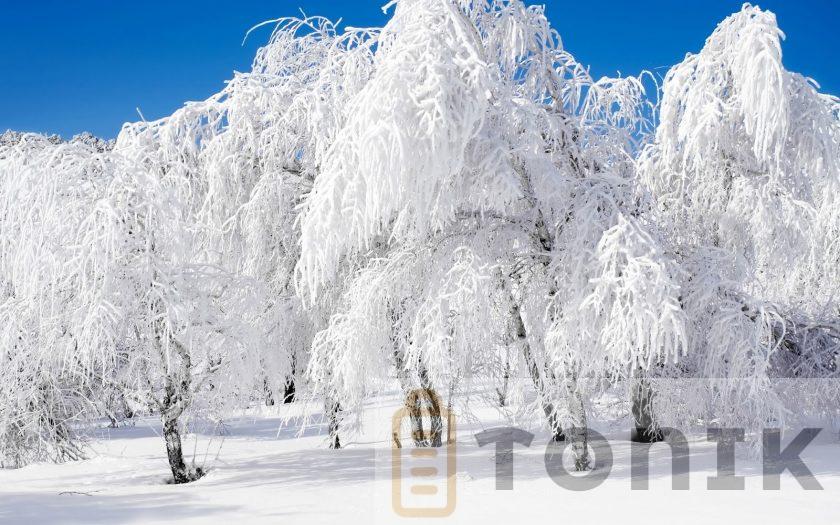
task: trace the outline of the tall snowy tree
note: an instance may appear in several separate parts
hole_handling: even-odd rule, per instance
[[[515,342],[540,394],[542,408],[560,431],[561,418],[572,428],[578,469],[589,469],[584,430],[586,390],[602,383],[585,379],[630,377],[636,369],[678,354],[684,337],[677,272],[654,236],[635,218],[633,140],[645,122],[642,84],[637,78],[594,80],[561,46],[559,37],[549,26],[541,8],[510,2],[457,3],[438,0],[403,0],[380,35],[372,78],[348,106],[349,119],[337,136],[307,203],[302,225],[302,255],[298,267],[302,292],[313,298],[330,286],[348,265],[361,265],[344,292],[344,306],[316,338],[310,372],[316,380],[330,383],[352,407],[358,407],[394,354],[394,329],[405,353],[404,366],[421,366],[437,386],[471,375],[480,355],[505,338]],[[509,336],[493,333],[501,318]]]
[[[815,81],[784,70],[780,40],[784,37],[772,13],[746,4],[741,11],[726,18],[708,38],[702,50],[671,69],[664,80],[659,123],[653,143],[642,153],[641,178],[651,197],[651,214],[669,237],[680,265],[684,268],[682,308],[690,320],[688,359],[681,362],[680,369],[662,370],[664,377],[706,378],[681,384],[662,397],[661,417],[713,415],[723,424],[760,427],[770,421],[782,426],[787,414],[802,412],[805,393],[787,394],[778,378],[837,378],[840,347],[840,205],[840,105],[835,97],[818,93]],[[835,381],[811,381],[825,407],[836,408],[838,400]]]
[[[265,301],[257,322],[262,335],[268,390],[287,396],[294,385],[295,377],[306,369],[310,344],[316,327],[323,324],[329,304],[327,296],[317,304],[304,305],[295,291],[293,273],[300,253],[298,216],[301,203],[317,178],[329,145],[343,122],[345,104],[367,79],[372,63],[372,38],[368,30],[354,30],[339,34],[327,19],[315,17],[302,19],[288,18],[271,21],[275,26],[270,42],[259,50],[250,74],[238,74],[216,100],[225,122],[202,150],[203,176],[208,186],[206,201],[199,214],[216,232],[214,243],[220,264],[239,274],[249,276],[261,284]],[[331,446],[338,446],[335,427],[337,404],[328,397],[325,402],[332,422]]]
[[[295,366],[304,370],[313,327],[320,315],[317,308],[304,309],[294,292],[291,276],[297,260],[299,231],[296,222],[299,204],[315,177],[327,144],[339,125],[344,101],[366,77],[371,61],[367,30],[337,34],[329,20],[315,19],[278,19],[270,43],[259,50],[250,74],[238,74],[223,91],[202,102],[190,103],[163,120],[125,125],[114,148],[85,134],[72,141],[90,148],[70,155],[56,145],[62,141],[31,136],[19,146],[22,134],[4,133],[3,170],[10,224],[3,256],[11,264],[24,260],[47,272],[52,266],[17,246],[20,227],[38,228],[37,234],[22,236],[36,249],[55,249],[38,240],[47,235],[64,250],[54,266],[67,272],[58,276],[69,281],[63,294],[78,301],[79,317],[63,324],[84,331],[84,349],[98,348],[109,357],[94,379],[86,369],[79,380],[119,390],[138,406],[149,406],[161,415],[175,482],[189,481],[198,475],[183,463],[180,440],[183,415],[248,403],[249,383],[267,383],[274,393],[292,383]],[[61,188],[85,177],[74,193],[86,201],[75,202],[38,181],[45,176]],[[8,303],[8,316],[20,316],[10,305],[41,308],[32,298]],[[12,357],[35,361],[47,351],[33,343],[32,355],[15,352]],[[36,294],[50,289],[40,274],[28,281]],[[37,200],[57,201],[61,212],[74,213],[72,221]],[[18,276],[4,272],[4,289],[12,290]],[[28,184],[32,203],[15,193],[20,184]],[[26,220],[33,213],[43,213],[49,221]],[[91,178],[87,164],[96,166],[98,178]]]
[[[251,391],[254,371],[258,369],[259,341],[250,322],[254,314],[253,283],[212,264],[205,256],[207,234],[190,209],[191,185],[197,176],[189,162],[189,139],[179,132],[177,114],[170,120],[126,127],[119,137],[113,155],[114,171],[104,195],[95,205],[81,230],[85,273],[82,292],[90,316],[81,327],[90,334],[89,347],[107,349],[124,360],[117,382],[127,395],[154,408],[161,417],[170,465],[176,483],[187,482],[202,474],[184,463],[181,440],[182,415],[208,408],[211,400],[234,400],[239,389]],[[223,377],[226,381],[214,381],[214,377]]]

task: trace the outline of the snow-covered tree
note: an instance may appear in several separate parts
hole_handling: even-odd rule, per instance
[[[108,349],[119,363],[116,382],[133,401],[151,406],[161,416],[170,464],[176,484],[189,481],[201,473],[184,465],[181,448],[180,428],[183,415],[211,407],[211,402],[231,402],[241,390],[252,390],[254,371],[259,369],[259,342],[250,323],[255,307],[253,284],[208,261],[205,226],[196,221],[189,198],[196,194],[193,184],[200,174],[193,171],[188,152],[190,141],[180,134],[178,113],[170,120],[127,126],[119,136],[112,157],[115,169],[102,198],[96,202],[80,232],[85,272],[82,291],[88,315],[82,327],[88,335],[87,346]]]
[[[803,411],[804,395],[785,393],[776,378],[836,378],[840,345],[840,200],[840,102],[834,97],[818,93],[816,82],[784,69],[780,44],[783,37],[773,13],[745,4],[742,10],[725,19],[708,38],[702,50],[670,69],[664,81],[659,124],[652,144],[642,153],[641,178],[651,197],[652,215],[668,236],[683,270],[681,306],[690,320],[689,351],[679,370],[662,370],[664,377],[707,378],[678,384],[674,392],[662,394],[661,419],[682,414],[700,418],[712,413],[721,423],[759,427],[769,422],[782,425],[787,414]],[[837,408],[838,396],[833,382],[813,381],[826,407]],[[684,395],[694,401],[687,407]]]
[[[327,305],[303,305],[295,291],[293,273],[300,252],[298,215],[302,201],[317,177],[329,146],[342,124],[346,103],[368,78],[372,60],[372,40],[368,30],[355,30],[339,33],[331,22],[322,17],[300,19],[288,18],[270,21],[276,25],[268,45],[259,50],[250,73],[237,75],[217,100],[225,122],[219,133],[207,142],[202,155],[209,196],[201,213],[218,233],[218,255],[223,265],[240,274],[251,276],[263,285],[266,302],[259,320],[264,342],[270,390],[280,393],[288,392],[295,375],[306,370],[308,353],[315,327],[323,323],[321,310]]]
[[[302,292],[314,298],[357,264],[343,295],[344,303],[316,339],[310,371],[315,380],[328,383],[348,406],[357,408],[398,352],[403,354],[402,363],[418,374],[426,373],[435,385],[450,385],[473,374],[485,354],[506,339],[520,350],[522,367],[532,375],[544,410],[560,432],[561,417],[572,428],[579,469],[588,468],[585,443],[585,397],[602,383],[583,378],[618,379],[680,352],[684,335],[676,267],[668,260],[655,235],[638,220],[633,186],[635,137],[645,126],[643,88],[639,78],[594,80],[563,48],[539,7],[527,7],[519,2],[452,2],[436,0],[402,0],[379,37],[372,78],[346,108],[349,117],[332,145],[307,203],[302,225],[302,254],[298,268]]]
[[[56,459],[80,456],[71,426],[94,418],[103,408],[92,407],[96,399],[115,390],[123,397],[143,404],[150,403],[160,413],[175,481],[184,482],[194,477],[182,460],[178,418],[192,406],[199,390],[205,400],[211,387],[217,399],[243,382],[250,382],[257,365],[248,365],[249,357],[259,352],[249,329],[250,283],[207,263],[205,226],[197,222],[190,198],[197,193],[189,155],[182,155],[191,145],[167,119],[158,123],[127,126],[112,151],[111,145],[84,135],[66,143],[26,134],[0,152],[2,180],[3,227],[0,253],[3,281],[2,314],[3,346],[3,408],[4,461],[16,464],[48,455]],[[237,379],[210,385],[212,375]]]
[[[109,360],[98,350],[80,346],[83,335],[80,325],[84,315],[79,290],[82,270],[73,240],[101,191],[107,165],[102,144],[77,140],[66,143],[55,137],[7,132],[0,141],[0,363],[0,465],[20,466],[31,461],[47,459],[58,461],[81,457],[82,449],[73,428],[96,416],[98,411],[93,402],[98,393],[97,379]]]
[[[73,342],[87,349],[98,348],[109,358],[98,375],[83,369],[83,380],[107,389],[113,387],[139,407],[149,407],[161,415],[175,482],[188,481],[201,473],[187,469],[182,457],[179,433],[183,414],[248,404],[249,384],[267,384],[274,393],[292,381],[295,368],[304,369],[312,332],[319,316],[317,308],[304,309],[291,280],[299,249],[296,218],[302,197],[311,187],[327,145],[340,124],[343,102],[366,77],[371,61],[367,30],[337,34],[329,20],[315,19],[278,19],[270,43],[258,51],[251,73],[237,75],[223,91],[202,102],[190,103],[163,120],[126,125],[114,145],[83,134],[71,142],[89,147],[73,158],[50,146],[61,140],[32,138],[45,146],[43,156],[25,150],[1,168],[10,186],[27,180],[37,200],[53,198],[46,186],[38,187],[38,178],[48,176],[63,185],[87,174],[79,165],[96,164],[100,177],[76,189],[87,201],[80,203],[64,199],[58,204],[77,214],[73,222],[56,213],[41,229],[66,250],[54,264],[67,272],[68,296],[78,300],[79,317],[67,323],[83,333],[85,340]],[[39,213],[50,213],[40,202],[7,200],[21,215],[7,215],[16,227],[33,204]],[[21,134],[4,133],[3,145],[20,143]],[[9,245],[4,253],[17,261],[24,253]],[[34,255],[26,261],[46,271],[51,268]],[[36,292],[47,284],[40,275],[30,282]],[[48,352],[34,344],[28,361]],[[29,178],[18,176],[16,163],[24,164]],[[38,235],[29,235],[35,248],[42,249]],[[18,232],[11,228],[5,231],[11,244]]]

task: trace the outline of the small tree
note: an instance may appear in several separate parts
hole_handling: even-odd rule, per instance
[[[124,128],[110,157],[107,185],[101,199],[96,202],[82,226],[77,241],[81,257],[80,298],[87,314],[80,320],[81,346],[109,352],[113,363],[120,357],[121,366],[114,370],[116,382],[130,398],[153,407],[161,416],[169,461],[175,483],[185,483],[202,475],[200,470],[185,465],[181,445],[182,415],[209,408],[210,399],[230,401],[240,389],[253,389],[253,373],[258,369],[259,341],[248,321],[254,316],[253,284],[211,264],[205,259],[207,232],[192,212],[198,178],[189,142],[178,131],[180,113],[152,124],[142,123]],[[214,381],[213,377],[225,377],[226,381]]]

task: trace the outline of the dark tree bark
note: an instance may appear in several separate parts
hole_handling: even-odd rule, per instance
[[[406,398],[406,407],[408,410],[410,421],[412,438],[416,447],[420,448],[429,446],[429,442],[426,438],[422,416],[422,401],[420,397],[409,392]]]
[[[567,432],[574,458],[575,471],[585,471],[590,469],[590,459],[588,451],[587,418],[582,396],[578,387],[576,378],[573,377],[565,381],[567,396],[569,403],[570,414],[572,419],[572,425]]]
[[[264,387],[265,401],[264,399],[265,406],[275,406],[275,401],[273,391],[270,385],[269,386],[268,378],[264,378]]]
[[[339,435],[339,414],[341,410],[339,402],[328,399],[326,403],[329,421],[328,423],[329,443],[329,449],[340,449],[341,447]]]
[[[414,389],[412,388],[411,381],[405,366],[404,354],[400,349],[394,349],[394,363],[397,375],[404,397],[405,407],[409,415],[412,439],[417,448],[429,446],[426,441],[422,418],[422,402],[419,396],[414,395]],[[399,443],[400,439],[398,435],[393,436],[395,442]]]
[[[410,419],[412,437],[415,447],[440,447],[442,443],[443,424],[442,422],[440,401],[435,391],[427,370],[422,362],[417,362],[420,390],[415,389],[406,365],[405,354],[396,335],[392,333],[393,352],[394,364],[399,382],[405,399],[405,407]],[[428,436],[424,430],[423,415],[423,397],[427,401],[430,426]],[[402,311],[401,304],[391,308],[390,313],[392,323],[396,323]],[[399,435],[393,434],[393,441],[401,447]]]
[[[632,387],[632,413],[634,421],[634,428],[631,432],[631,441],[642,443],[654,443],[663,441],[664,437],[655,421],[653,413],[653,392],[649,382],[643,377],[636,378]]]
[[[123,417],[128,420],[134,419],[135,414],[133,410],[126,399],[124,395],[121,394],[122,403],[122,407]]]
[[[496,390],[498,398],[498,402],[500,407],[505,407],[507,404],[507,396],[509,388],[509,382],[511,370],[510,361],[510,357],[509,354],[506,358],[503,374],[501,387],[497,387]]]
[[[184,460],[179,425],[179,419],[191,401],[191,375],[192,367],[191,358],[187,349],[174,338],[170,338],[169,342],[175,354],[170,361],[174,368],[165,375],[164,396],[160,406],[161,417],[169,464],[173,475],[173,483],[178,484],[188,483],[198,479],[204,475],[201,469],[187,466]],[[160,338],[156,342],[163,358],[164,352],[160,345]]]
[[[180,394],[169,395],[171,391],[168,384],[164,404],[165,408],[161,415],[163,426],[163,432],[166,445],[168,461],[173,475],[173,483],[178,484],[188,483],[202,477],[203,473],[200,468],[188,467],[184,461],[179,424],[179,417],[183,412],[183,408],[176,399]]]
[[[290,379],[286,384],[284,388],[284,392],[283,403],[288,404],[294,402],[296,393],[295,384],[294,379]]]
[[[560,423],[553,403],[549,400],[547,388],[545,382],[538,365],[534,359],[527,338],[527,334],[519,307],[514,302],[511,313],[514,324],[516,338],[522,346],[524,359],[538,396],[549,426],[552,441],[558,442],[567,439]]]
[[[168,460],[173,476],[174,484],[180,484],[187,483],[194,480],[186,465],[183,458],[182,444],[177,419],[164,420],[163,427],[163,433],[166,444]]]
[[[295,383],[294,379],[296,371],[296,360],[293,356],[292,361],[291,373],[286,383],[284,388],[283,401],[284,404],[289,404],[295,401],[296,391]]]

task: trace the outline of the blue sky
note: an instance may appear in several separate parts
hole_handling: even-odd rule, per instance
[[[242,47],[242,39],[248,28],[264,20],[297,14],[300,7],[311,15],[323,15],[354,26],[381,26],[387,18],[380,9],[386,0],[335,1],[313,0],[236,1],[198,0],[146,0],[134,2],[107,0],[0,0],[0,132],[7,128],[60,134],[66,137],[85,130],[110,139],[117,134],[123,122],[137,119],[138,106],[147,119],[163,117],[188,100],[200,100],[219,90],[234,70],[247,71],[255,49],[266,41],[271,28],[257,30]],[[562,36],[566,48],[582,62],[590,65],[593,75],[634,74],[647,68],[662,75],[689,51],[698,51],[719,20],[741,7],[739,0],[623,0],[573,1],[549,0],[546,7],[549,19]],[[776,13],[787,40],[783,46],[785,66],[818,80],[824,91],[840,95],[840,75],[836,66],[840,43],[840,3],[836,0],[766,0],[757,4]]]

